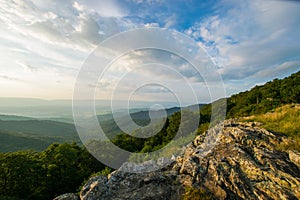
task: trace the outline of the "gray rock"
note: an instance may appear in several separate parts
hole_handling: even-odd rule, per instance
[[[300,153],[298,152],[292,151],[287,152],[289,153],[289,158],[293,163],[299,167],[300,167]]]
[[[55,200],[80,200],[79,196],[77,194],[71,193],[67,193],[69,194],[64,194],[59,196],[54,199]]]
[[[176,187],[170,182],[171,180],[162,172],[140,173],[130,173],[119,170],[117,170],[110,174],[108,179],[101,176],[99,177],[94,177],[89,180],[82,190],[80,196],[81,200],[96,200],[100,199],[111,200],[126,200],[161,199],[180,199],[178,194],[176,198]]]
[[[80,193],[80,199],[83,200],[87,200],[102,199],[103,196],[108,192],[107,181],[108,180],[106,176],[95,176],[97,177],[92,177],[83,187]]]
[[[181,163],[176,165],[181,166],[179,173],[184,175],[177,178],[184,185],[189,185],[195,187],[203,187],[210,191],[219,199],[295,199],[300,198],[300,168],[296,166],[300,159],[300,153],[290,152],[288,156],[286,152],[277,151],[275,147],[282,140],[282,136],[269,132],[265,129],[259,128],[257,123],[241,123],[230,120],[224,122],[224,126],[221,130],[218,125],[212,129],[217,137],[215,139],[216,143],[211,152],[203,156],[200,152],[202,148],[201,139],[202,135],[196,138],[192,145],[188,146],[184,154],[177,161]],[[199,157],[199,161],[193,157]]]

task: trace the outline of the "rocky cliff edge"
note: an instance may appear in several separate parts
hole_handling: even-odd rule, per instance
[[[92,177],[84,186],[79,195],[75,194],[67,194],[59,196],[54,200],[96,200],[100,199],[107,200],[129,200],[163,199],[180,199],[185,191],[184,187],[200,188],[204,189],[216,199],[300,199],[300,153],[295,151],[281,151],[276,147],[280,144],[288,143],[289,139],[279,134],[273,133],[259,127],[259,123],[245,123],[232,120],[227,120],[202,134],[196,137],[193,142],[186,147],[183,154],[175,159],[172,164],[158,171],[149,173],[129,173],[125,172],[121,169],[115,171],[108,176],[102,176]],[[207,153],[203,155],[203,142],[205,137],[212,132],[216,134],[217,138],[214,147]],[[131,163],[126,163],[123,167],[128,167]]]

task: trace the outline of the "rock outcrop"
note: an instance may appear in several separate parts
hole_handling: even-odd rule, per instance
[[[232,121],[226,121],[218,137],[218,142],[210,153],[203,157],[198,154],[205,134],[198,136],[187,148],[184,155],[178,158],[176,163],[173,168],[179,172],[178,180],[183,184],[198,187],[202,186],[210,191],[219,199],[295,199],[300,198],[300,170],[297,165],[300,157],[298,153],[288,153],[275,150],[276,146],[288,139],[279,135],[260,128],[254,123],[240,123]]]
[[[177,188],[173,186],[172,179],[169,178],[161,172],[154,172],[145,174],[141,173],[129,173],[118,170],[109,175],[109,178],[102,176],[97,177],[93,178],[94,180],[88,182],[84,187],[80,194],[80,198],[86,200],[104,199],[123,200],[134,200],[159,199],[163,200],[170,199],[178,199],[175,193]]]
[[[243,123],[232,120],[228,120],[223,123],[218,125],[201,135],[196,137],[194,141],[185,148],[184,153],[180,156],[169,166],[158,171],[149,173],[131,173],[125,172],[120,169],[115,171],[108,176],[99,176],[91,178],[85,185],[80,193],[80,197],[76,196],[72,196],[71,200],[78,198],[82,200],[115,199],[133,199],[179,199],[184,192],[185,185],[195,188],[203,188],[213,195],[215,199],[300,199],[300,156],[299,152],[292,151],[286,152],[277,150],[276,146],[281,143],[286,143],[288,139],[278,134],[270,132],[259,127],[258,123]],[[203,153],[203,149],[206,149],[205,138],[213,132],[215,137],[215,142],[212,148]],[[66,198],[59,198],[62,200],[68,199]]]

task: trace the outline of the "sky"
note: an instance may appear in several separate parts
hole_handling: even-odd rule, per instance
[[[139,28],[156,27],[177,31],[190,37],[210,56],[212,61],[217,67],[217,72],[221,75],[227,96],[246,90],[276,78],[282,78],[300,70],[300,5],[297,1],[255,0],[214,0],[208,1],[186,0],[77,0],[59,1],[55,0],[0,0],[0,87],[1,91],[0,97],[18,97],[52,99],[72,99],[74,87],[78,73],[86,60],[100,43],[117,34]],[[179,59],[174,55],[156,50],[140,50],[125,55],[112,64],[112,72],[97,86],[101,85],[95,96],[100,99],[110,99],[112,91],[124,73],[134,69],[133,65],[141,64],[146,60],[153,60],[168,65],[177,65],[178,73],[187,79],[198,92],[199,102],[210,102],[211,100],[203,87],[203,81],[192,72],[191,66]],[[124,82],[119,90],[118,99],[127,98],[126,94],[132,94],[133,89],[146,74],[158,80],[169,81],[176,88],[189,98],[188,93],[184,93],[181,80],[161,65],[157,65],[140,70],[135,70],[128,77],[133,86]],[[150,101],[174,101],[174,92],[156,84],[136,89],[131,99]]]

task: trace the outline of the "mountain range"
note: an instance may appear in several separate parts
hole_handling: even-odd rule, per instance
[[[41,151],[47,148],[51,144],[55,142],[61,143],[68,142],[76,142],[81,144],[76,128],[72,119],[68,118],[38,118],[10,115],[0,115],[0,152],[9,152],[28,149]],[[118,126],[115,121],[112,112],[100,115],[96,115],[102,128],[109,138],[114,138],[117,134],[121,134],[122,130]],[[143,109],[132,109],[130,114],[133,121],[142,126],[150,123],[149,110]],[[167,117],[181,110],[179,107],[174,107],[166,109]],[[115,113],[121,120],[121,124],[126,124],[126,120],[121,118],[125,115],[123,111]],[[151,113],[159,120],[162,116],[160,110],[156,110]],[[192,107],[185,107],[184,109],[192,109]],[[44,102],[37,100],[33,100],[39,102]],[[27,100],[31,103],[32,101]]]

